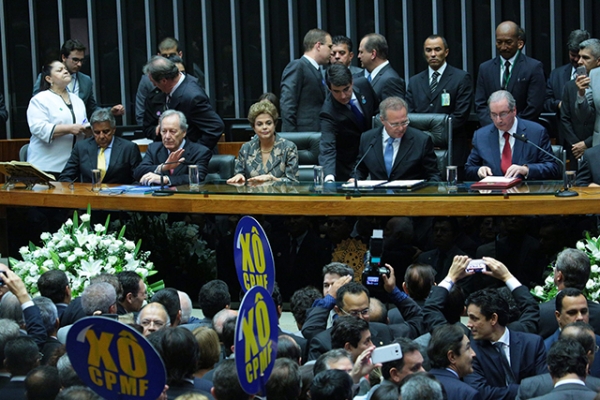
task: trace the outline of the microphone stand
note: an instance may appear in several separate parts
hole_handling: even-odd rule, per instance
[[[356,196],[360,197],[361,195],[360,191],[358,187],[358,181],[357,172],[358,166],[362,163],[366,156],[374,146],[377,139],[376,137],[369,145],[367,149],[363,155],[359,160],[355,166],[353,170],[354,182],[354,196]]]
[[[532,142],[526,137],[524,135],[520,135],[514,134],[513,137],[518,140],[532,145],[544,153],[550,156],[556,160],[560,163],[562,167],[563,181],[563,188],[557,191],[555,195],[557,197],[571,197],[578,196],[577,192],[569,189],[566,174],[566,166],[565,162],[551,153]]]
[[[164,163],[160,164],[160,192],[154,191],[152,194],[152,196],[162,197],[171,196],[175,193],[171,191],[168,192],[164,190],[164,173],[163,168],[165,165],[176,164],[180,164],[183,162],[177,161],[173,162]]]

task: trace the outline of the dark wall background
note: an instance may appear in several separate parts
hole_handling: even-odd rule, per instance
[[[82,70],[93,77],[98,103],[106,107],[122,102],[128,111],[122,123],[133,124],[135,95],[143,64],[157,51],[156,44],[166,36],[175,36],[181,41],[187,70],[203,74],[205,87],[222,118],[244,118],[249,106],[265,91],[279,92],[280,76],[287,63],[302,54],[302,40],[305,32],[314,27],[321,27],[333,35],[345,34],[353,39],[355,54],[361,36],[374,31],[385,34],[390,46],[390,61],[405,79],[426,67],[422,54],[422,42],[431,33],[443,34],[450,46],[449,64],[468,70],[476,80],[478,65],[496,54],[492,34],[498,22],[510,19],[522,25],[527,33],[526,53],[543,62],[547,76],[553,68],[568,62],[564,44],[570,31],[579,28],[586,28],[594,37],[598,37],[598,27],[592,25],[595,16],[600,15],[600,1],[586,0],[265,0],[32,0],[9,0],[0,0],[0,63],[3,73],[0,77],[0,91],[5,97],[10,115],[8,125],[0,127],[0,138],[29,138],[26,113],[34,79],[44,62],[58,57],[60,45],[68,38],[78,38],[88,45],[88,58]]]

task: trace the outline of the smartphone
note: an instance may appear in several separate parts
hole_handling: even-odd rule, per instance
[[[371,360],[373,364],[384,363],[400,359],[403,357],[400,345],[397,343],[384,346],[375,348],[371,354]]]
[[[466,272],[471,272],[480,273],[486,270],[486,266],[485,262],[481,259],[473,259],[475,260],[471,260],[466,268]]]
[[[582,76],[587,76],[587,71],[585,66],[578,66],[576,69],[576,74],[577,76],[584,75]]]

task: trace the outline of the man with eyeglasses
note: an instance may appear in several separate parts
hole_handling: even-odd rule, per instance
[[[149,303],[141,309],[135,322],[143,327],[143,335],[147,336],[154,332],[171,325],[170,319],[166,309],[163,305],[157,302]]]
[[[162,141],[150,144],[145,156],[140,164],[133,172],[135,180],[144,185],[160,185],[162,180],[165,185],[176,185],[188,184],[188,165],[196,165],[198,168],[199,180],[203,182],[208,171],[208,164],[212,155],[207,147],[199,143],[194,143],[186,138],[188,128],[187,119],[182,112],[174,110],[166,110],[159,119],[159,125]]]
[[[92,170],[97,169],[101,170],[102,183],[111,183],[130,184],[134,182],[133,171],[141,162],[142,158],[138,146],[132,142],[114,135],[116,128],[116,121],[108,108],[96,110],[90,118],[93,136],[82,141],[77,141],[72,151],[69,159],[59,178],[60,182],[78,182],[92,183]]]
[[[534,122],[528,121],[517,117],[516,101],[510,92],[504,90],[500,90],[493,93],[488,100],[489,115],[494,122],[477,130],[474,134],[472,142],[473,148],[465,166],[466,180],[478,180],[490,176],[503,176],[507,178],[517,178],[533,180],[556,179],[559,174],[559,166],[550,155],[543,152],[532,145],[516,139],[515,136],[524,137],[552,155],[552,150],[548,134],[545,128]]]
[[[339,317],[349,316],[367,321],[374,346],[379,346],[391,343],[394,337],[400,336],[414,338],[421,334],[423,322],[420,307],[403,292],[397,288],[395,275],[392,266],[386,265],[390,270],[390,276],[383,275],[383,288],[387,292],[390,302],[397,306],[405,321],[393,326],[375,322],[369,322],[370,301],[368,289],[358,282],[350,282],[348,277],[341,278],[334,283],[323,300],[307,311],[307,318],[303,326],[302,333],[309,342],[309,360],[315,359],[332,348],[331,335],[331,328],[326,329],[329,312],[332,308]]]
[[[355,179],[364,180],[369,176],[373,180],[410,180],[423,179],[431,181],[440,181],[440,173],[437,166],[437,161],[432,140],[427,134],[409,126],[408,111],[407,103],[399,97],[388,97],[379,104],[380,120],[383,126],[369,130],[361,135],[359,150],[357,160]]]
[[[85,60],[85,55],[86,47],[83,43],[76,39],[69,39],[63,45],[61,49],[61,60],[71,74],[72,78],[71,83],[66,87],[69,92],[77,94],[83,101],[86,107],[86,111],[89,116],[100,107],[96,103],[93,91],[93,84],[91,78],[87,75],[81,72],[80,70]],[[112,114],[116,116],[124,115],[125,111],[123,105],[117,104],[110,109]],[[41,74],[39,74],[34,86],[33,95],[37,94],[40,90]]]

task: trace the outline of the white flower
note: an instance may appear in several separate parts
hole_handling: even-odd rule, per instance
[[[87,233],[83,232],[76,232],[75,234],[75,238],[77,241],[78,246],[82,247],[88,241],[88,237]]]
[[[81,262],[81,267],[78,272],[80,276],[90,278],[94,276],[99,275],[102,271],[102,260],[93,260],[90,256],[90,260],[88,261],[84,259]]]
[[[126,250],[131,251],[135,249],[135,243],[132,241],[127,240],[126,242],[125,240],[124,246]]]
[[[26,257],[24,256],[30,253],[30,252],[28,247],[24,246],[19,249],[19,253],[24,257]]]
[[[576,247],[578,250],[585,251],[585,243],[584,245],[583,241],[579,241],[576,243]]]
[[[595,284],[593,280],[591,279],[589,279],[586,284],[586,289],[590,290],[594,288]]]
[[[597,266],[599,265],[594,264],[592,265],[591,266],[591,272],[594,273],[599,273],[600,271],[600,267]]]
[[[86,253],[79,247],[76,247],[73,252],[73,254],[77,257],[81,257],[85,256]]]
[[[51,259],[47,259],[49,260],[45,260],[42,265],[47,267],[52,266],[54,265],[54,261]]]
[[[50,233],[46,232],[44,232],[40,235],[40,239],[44,241],[46,241],[50,239],[51,237]]]
[[[148,270],[144,268],[137,268],[136,267],[135,272],[139,275],[144,279],[147,278],[148,274]]]
[[[89,222],[90,220],[90,215],[86,213],[80,216],[81,221],[84,222]]]
[[[73,225],[73,221],[69,218],[65,223],[64,225],[67,227],[71,227]]]
[[[77,256],[73,254],[72,254],[67,257],[67,262],[72,263],[77,259]]]
[[[107,260],[109,264],[113,265],[117,263],[118,261],[117,257],[115,256],[109,256]]]
[[[105,229],[103,225],[99,224],[95,224],[97,225],[94,225],[94,230],[97,234],[98,233],[104,232]]]

